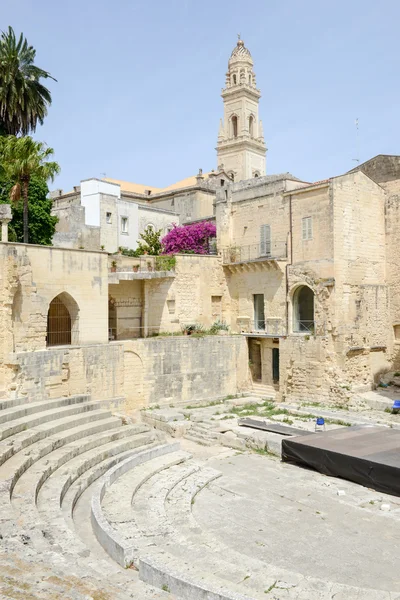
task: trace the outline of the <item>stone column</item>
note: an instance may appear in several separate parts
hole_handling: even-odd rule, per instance
[[[2,235],[1,242],[8,242],[8,223],[12,220],[11,206],[8,204],[2,204],[0,207],[0,219]]]
[[[1,241],[4,242],[8,242],[8,223],[12,220],[10,219],[2,219],[1,222]]]

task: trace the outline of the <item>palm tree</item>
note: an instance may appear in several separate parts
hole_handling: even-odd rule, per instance
[[[29,236],[28,227],[29,223],[28,206],[28,190],[31,177],[34,176],[45,181],[49,180],[53,181],[55,177],[61,170],[57,162],[47,162],[54,154],[54,150],[47,147],[44,143],[34,141],[30,136],[18,138],[14,136],[9,136],[1,138],[0,151],[0,163],[6,180],[14,184],[11,190],[10,197],[12,201],[16,201],[20,199],[22,193],[24,205],[23,216],[23,233],[24,243],[29,243]]]
[[[7,32],[2,32],[0,38],[0,135],[26,135],[31,131],[35,131],[38,121],[41,125],[47,113],[47,109],[51,102],[51,93],[39,80],[50,78],[56,81],[48,72],[34,65],[36,51],[33,47],[28,45],[27,39],[21,34],[18,41],[12,28],[10,26]]]

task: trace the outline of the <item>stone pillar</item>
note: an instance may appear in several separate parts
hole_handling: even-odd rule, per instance
[[[4,242],[8,242],[8,223],[12,220],[10,219],[3,219],[1,222],[1,241]]]
[[[8,242],[8,223],[12,220],[11,207],[9,204],[2,204],[0,207],[0,219],[2,235],[1,242]]]

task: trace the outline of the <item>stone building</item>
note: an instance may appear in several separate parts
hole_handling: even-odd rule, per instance
[[[54,211],[60,219],[54,248],[6,243],[6,214],[0,253],[1,335],[0,360],[0,394],[43,398],[87,392],[100,399],[125,397],[129,407],[217,397],[255,388],[282,399],[344,402],[362,390],[372,389],[383,372],[400,368],[400,207],[400,156],[377,156],[347,173],[311,184],[289,174],[265,175],[265,146],[258,114],[258,94],[251,56],[240,39],[229,60],[226,87],[223,91],[224,117],[217,145],[219,167],[213,172],[190,177],[163,190],[109,179],[84,181],[69,194],[53,193]],[[121,246],[134,247],[139,234],[149,225],[166,233],[173,223],[185,223],[208,218],[216,222],[218,256],[137,257],[107,256]],[[195,338],[181,334],[187,326],[197,323],[208,329],[216,321],[227,323],[231,334]]]

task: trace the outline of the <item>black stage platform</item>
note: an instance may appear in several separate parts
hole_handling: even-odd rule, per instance
[[[314,436],[285,438],[282,442],[282,460],[311,468],[327,475],[346,479],[388,494],[400,496],[400,430],[386,427],[377,427],[354,426],[314,434]]]

